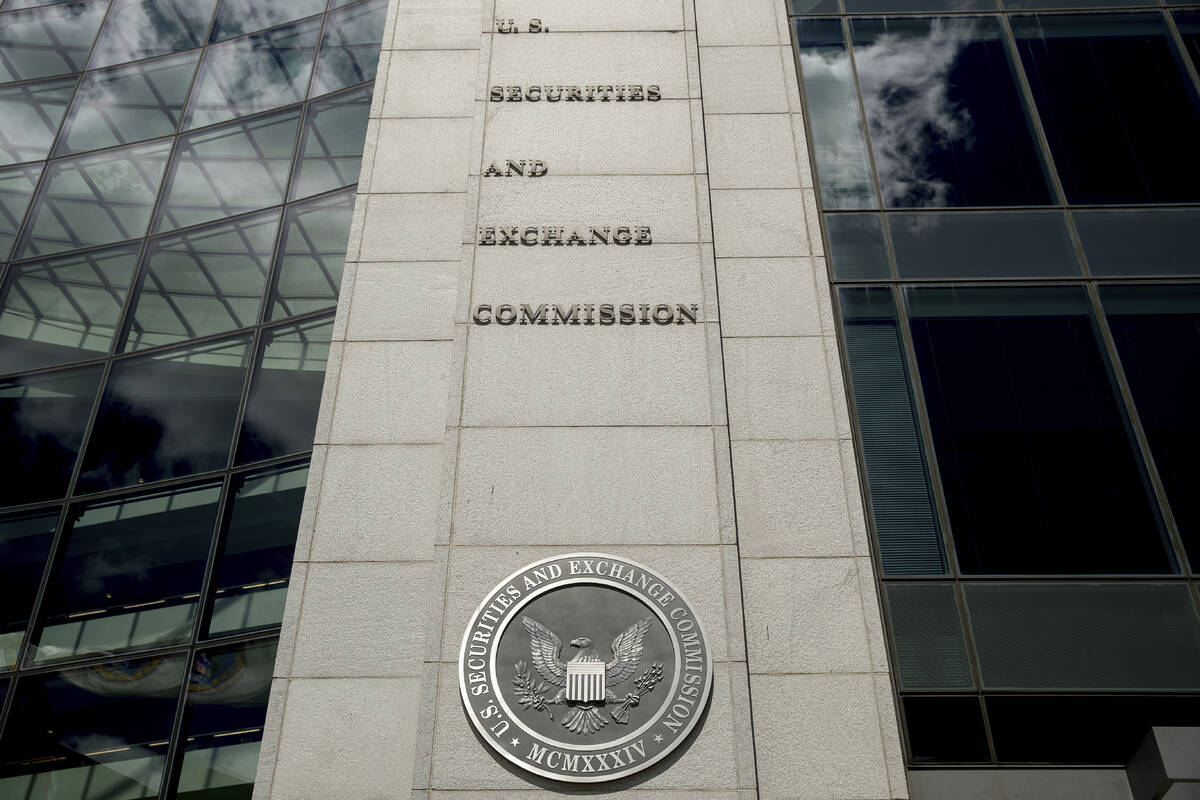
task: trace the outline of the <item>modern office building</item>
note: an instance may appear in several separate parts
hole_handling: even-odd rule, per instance
[[[637,798],[1179,800],[1200,792],[1200,516],[1194,460],[1200,426],[1200,5],[1164,0],[383,0],[3,0],[0,16],[0,800],[377,800],[474,800],[583,794]],[[648,759],[640,741],[566,765],[528,741],[546,735],[585,745],[662,713],[680,740]],[[609,699],[578,682],[614,634],[571,630],[576,659],[536,650],[572,622],[622,621],[606,680],[638,680]],[[529,592],[557,564],[643,587],[648,615],[581,582]],[[564,681],[557,697],[520,662],[474,671],[470,642],[492,643],[505,660],[522,649],[543,679]],[[506,629],[510,606],[554,620]]]

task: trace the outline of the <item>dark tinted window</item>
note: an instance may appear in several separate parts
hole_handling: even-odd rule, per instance
[[[325,318],[300,325],[278,328],[264,332],[265,347],[248,399],[238,453],[238,463],[244,463],[302,452],[311,449],[332,332],[332,320]]]
[[[1200,209],[1156,209],[1091,210],[1071,212],[1073,217],[1092,273],[1097,276],[1147,276],[1200,275]]]
[[[56,508],[48,512],[0,518],[0,669],[9,669],[16,665],[19,649],[45,566],[60,511]]]
[[[1177,26],[1184,41],[1193,64],[1200,70],[1200,11],[1180,11],[1173,14]]]
[[[893,244],[898,274],[903,279],[918,278],[1038,277],[1073,276],[1080,273],[1078,260],[1069,235],[1064,214],[1057,211],[1021,212],[898,213],[888,215],[888,224]]]
[[[156,797],[163,773],[177,698],[185,667],[184,656],[156,657],[117,661],[76,669],[22,677],[13,690],[12,705],[0,744],[0,796],[7,798],[127,798],[131,800]],[[104,793],[82,793],[77,787],[103,787]]]
[[[101,378],[101,368],[97,367],[42,374],[0,381],[0,452],[5,468],[5,478],[0,483],[0,505],[16,505],[61,497],[65,494]]]
[[[1200,287],[1145,286],[1103,288],[1101,295],[1126,376],[1159,473],[1193,568],[1200,567],[1200,494],[1196,488],[1196,453],[1200,451],[1200,417],[1196,412],[1196,398],[1200,396]]]
[[[1034,142],[1031,118],[1021,97],[997,17],[948,17],[942,18],[854,19],[852,25],[854,56],[885,207],[934,207],[1048,204],[1052,198],[1040,152]]]
[[[1081,288],[1025,289],[908,289],[912,334],[960,567],[967,574],[1012,574],[1167,573],[1174,569],[1097,339],[1086,298]]]
[[[1043,15],[1013,17],[1012,26],[1063,185],[1070,203],[1100,203],[1184,202],[1200,200],[1200,120],[1194,87],[1172,50],[1165,24],[1158,13],[1059,16]]]
[[[984,729],[980,700],[975,694],[961,697],[906,697],[903,701],[905,720],[911,757],[914,762],[986,762],[991,760],[987,739]]]
[[[1144,695],[1140,696],[1002,696],[986,698],[987,709],[998,758],[1001,762],[1020,763],[1103,764],[1124,767],[1152,726],[1194,726],[1200,724],[1200,696],[1181,696]]]
[[[279,624],[282,618],[308,472],[308,463],[277,468],[236,477],[231,511],[214,570],[212,611],[208,629],[208,636],[227,635],[238,631]]]
[[[890,278],[886,244],[880,215],[876,213],[863,214],[827,214],[825,218],[830,250],[829,254],[836,277],[841,280],[886,279]]]
[[[87,492],[223,468],[227,463],[250,350],[250,335],[114,363],[86,456],[79,486]]]

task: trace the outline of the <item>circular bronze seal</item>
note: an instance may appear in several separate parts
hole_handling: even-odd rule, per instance
[[[459,663],[460,688],[467,714],[485,741],[508,760],[537,775],[561,781],[600,782],[632,775],[661,760],[688,737],[708,702],[713,677],[709,642],[693,609],[679,591],[655,571],[625,558],[595,553],[573,553],[538,561],[512,574],[493,589],[476,610],[464,634]]]

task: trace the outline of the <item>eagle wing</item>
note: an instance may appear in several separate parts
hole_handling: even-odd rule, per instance
[[[562,643],[558,636],[542,624],[526,616],[522,616],[522,623],[530,635],[531,656],[534,666],[543,679],[554,685],[562,687],[566,682],[566,667],[560,658]]]
[[[613,659],[606,664],[606,685],[613,686],[621,683],[631,677],[638,668],[643,650],[643,638],[653,621],[653,617],[646,617],[636,622],[614,639],[612,645]]]

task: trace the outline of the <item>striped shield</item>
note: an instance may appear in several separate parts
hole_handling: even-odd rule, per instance
[[[603,661],[571,661],[566,664],[567,670],[567,699],[571,701],[584,702],[597,702],[605,700],[605,676],[606,666]]]

